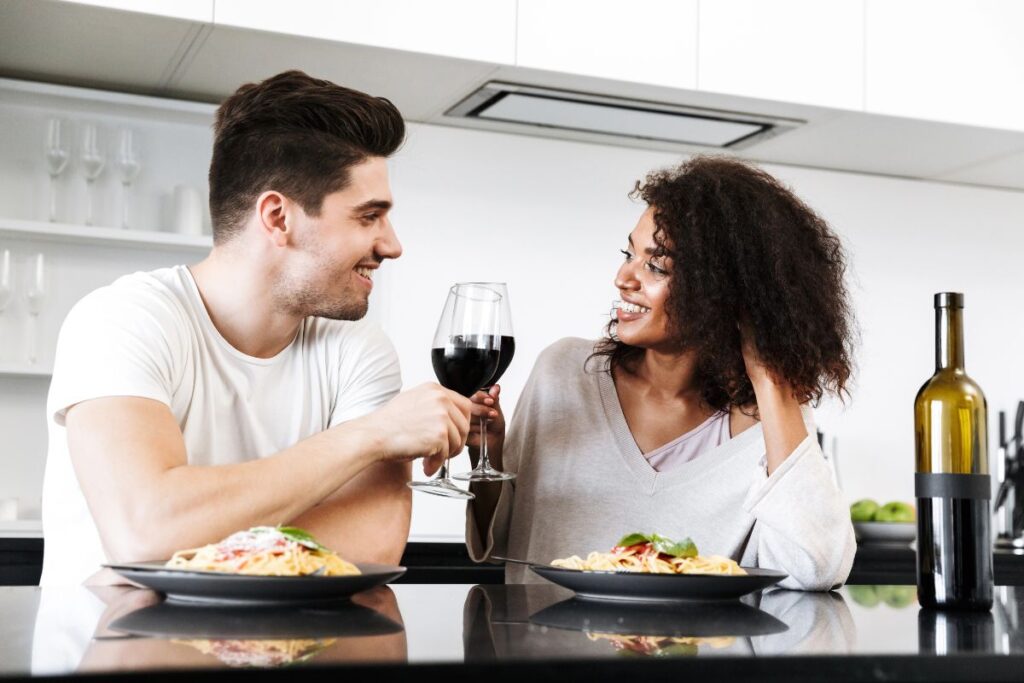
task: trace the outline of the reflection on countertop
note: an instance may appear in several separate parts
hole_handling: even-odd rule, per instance
[[[274,607],[189,605],[165,602],[155,592],[127,587],[105,587],[42,591],[33,637],[32,670],[33,675],[110,672],[119,670],[202,669],[229,667],[276,667],[312,661],[325,664],[358,663],[405,663],[407,655],[406,636],[394,591],[385,586],[357,595],[352,602],[319,606]]]
[[[167,603],[150,591],[123,587],[51,589],[11,588],[0,590],[0,613],[8,618],[35,599],[35,622],[5,627],[13,637],[0,646],[0,675],[34,675],[175,669],[271,668],[294,664],[347,665],[470,664],[592,661],[605,663],[678,659],[740,662],[764,656],[775,666],[792,657],[817,656],[876,662],[887,655],[945,667],[935,656],[992,655],[1018,667],[1024,659],[1024,587],[998,586],[992,613],[934,612],[918,609],[913,586],[851,586],[825,594],[772,589],[728,603],[647,604],[585,601],[554,585],[484,585],[476,586],[400,584],[358,594],[352,604],[274,608],[196,606]],[[11,652],[29,642],[31,652]]]
[[[640,604],[580,600],[561,590],[546,586],[478,586],[472,589],[466,603],[464,640],[466,661],[497,659],[598,658],[613,656],[737,655],[821,653],[844,654],[852,651],[856,630],[844,599],[839,593],[810,593],[773,589],[736,601],[721,603]]]

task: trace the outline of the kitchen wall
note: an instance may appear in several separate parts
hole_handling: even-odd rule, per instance
[[[371,306],[399,349],[406,386],[434,380],[427,354],[448,284],[459,279],[508,281],[517,338],[517,356],[505,378],[503,402],[509,415],[539,351],[563,336],[597,337],[616,294],[611,282],[621,258],[619,251],[643,208],[626,197],[634,182],[650,169],[677,163],[678,156],[623,148],[413,124],[405,147],[392,162],[392,179],[397,205],[393,218],[406,253],[399,261],[386,264]],[[968,368],[988,394],[993,431],[996,411],[1024,395],[1024,362],[1014,351],[1024,347],[1024,326],[1015,319],[1015,302],[1024,300],[1024,286],[1017,275],[1024,252],[1024,193],[794,167],[768,166],[832,223],[849,247],[851,266],[850,280],[861,330],[857,381],[847,406],[827,405],[818,412],[822,427],[837,438],[839,475],[848,498],[908,499],[912,497],[912,400],[917,389],[933,370],[933,318],[931,294],[940,290],[965,291]],[[8,445],[0,451],[0,496],[19,495],[23,511],[36,512],[45,446],[43,403],[46,383],[34,378],[3,378],[0,409]],[[93,285],[114,274],[198,257],[187,252],[121,251],[59,244],[52,257],[79,282]],[[463,505],[419,494],[415,495],[413,540],[458,540],[462,535]],[[453,468],[469,467],[465,456]],[[57,322],[47,327],[52,341]],[[4,348],[12,335],[4,332]]]
[[[508,281],[516,326],[517,355],[504,381],[503,403],[509,412],[539,351],[562,336],[599,336],[615,292],[612,281],[626,237],[643,209],[625,195],[647,170],[676,163],[680,157],[641,151],[428,126],[413,126],[406,147],[394,161],[395,221],[406,255],[388,266],[389,307],[384,321],[398,348],[407,386],[433,379],[427,352],[447,286],[453,280],[488,279]],[[934,370],[933,292],[954,289],[966,293],[966,352],[969,371],[985,390],[990,406],[990,429],[995,432],[996,413],[1024,395],[1024,326],[1013,312],[1024,291],[1019,273],[1024,255],[1024,193],[794,167],[766,166],[830,221],[847,245],[851,262],[850,285],[860,328],[856,382],[846,407],[833,402],[818,411],[820,426],[836,439],[840,482],[848,498],[911,499],[913,462],[912,403],[917,390]],[[463,506],[417,494],[414,507],[414,535],[459,537]],[[469,467],[465,456],[453,468]]]

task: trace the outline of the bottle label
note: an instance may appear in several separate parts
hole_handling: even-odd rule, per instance
[[[991,499],[991,475],[983,474],[922,473],[918,471],[915,475],[915,495],[920,498]]]

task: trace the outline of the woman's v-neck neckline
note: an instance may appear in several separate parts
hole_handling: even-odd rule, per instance
[[[726,461],[730,457],[743,450],[752,442],[762,438],[762,432],[760,423],[746,429],[739,434],[690,461],[681,464],[666,472],[659,472],[650,464],[637,444],[625,418],[612,375],[608,370],[607,361],[593,374],[598,387],[608,427],[611,432],[619,453],[626,467],[644,486],[651,493],[671,487],[682,481],[691,480]]]

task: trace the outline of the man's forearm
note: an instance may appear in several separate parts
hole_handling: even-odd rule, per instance
[[[310,532],[322,543],[349,561],[398,564],[403,554],[409,533],[413,495],[407,484],[411,477],[411,464],[407,462],[387,462],[370,466],[322,502],[289,522]]]
[[[115,561],[164,559],[175,551],[215,541],[235,531],[257,525],[274,525],[291,520],[321,501],[376,460],[376,439],[353,422],[311,437],[273,456],[237,464],[209,466],[187,465],[183,443],[178,452],[164,444],[181,439],[175,423],[157,419],[142,427],[129,421],[115,433],[94,434],[86,430],[69,430],[69,442],[73,450],[75,467],[107,551]],[[96,418],[88,414],[91,407],[84,403],[69,413],[69,420]],[[165,454],[159,459],[130,461],[132,453],[159,451]],[[112,452],[123,464],[112,477],[109,466]]]
[[[138,532],[157,524],[162,529],[159,558],[179,549],[193,545],[185,541],[202,535],[207,543],[249,526],[282,524],[294,519],[355,477],[374,461],[371,440],[354,428],[348,430],[350,438],[340,438],[348,425],[340,425],[337,433],[322,432],[272,456],[237,464],[205,467],[186,465],[166,470],[155,484],[147,522]]]

